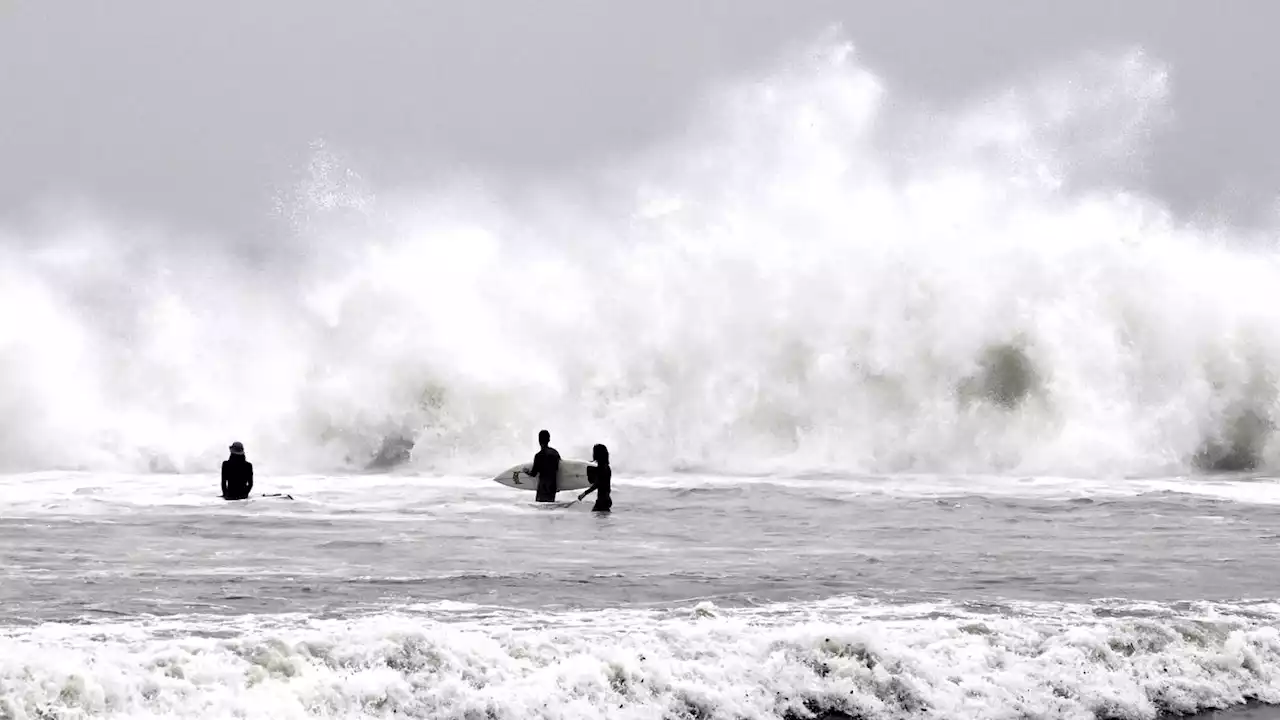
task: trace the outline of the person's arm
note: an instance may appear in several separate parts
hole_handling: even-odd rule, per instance
[[[532,477],[537,477],[540,470],[540,460],[542,456],[542,452],[535,455],[535,456],[530,469],[527,474]]]
[[[578,501],[583,499],[592,492],[597,490],[596,468],[588,466],[587,469],[587,474],[590,485],[587,489],[578,496]]]
[[[225,498],[228,494],[228,482],[227,471],[224,463],[221,473],[221,495]]]
[[[252,463],[246,463],[247,467],[247,484],[246,495],[252,491],[254,482],[253,473],[253,468]]]

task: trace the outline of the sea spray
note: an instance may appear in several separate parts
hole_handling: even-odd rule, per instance
[[[75,222],[40,237],[7,238],[0,248],[0,468],[207,471],[237,438],[266,466],[289,472],[408,468],[448,471],[504,466],[530,452],[538,429],[549,428],[563,453],[580,455],[604,441],[627,469],[1145,474],[1277,466],[1274,380],[1280,365],[1280,270],[1269,247],[1244,246],[1226,230],[1181,224],[1159,203],[1117,189],[1152,125],[1166,116],[1166,70],[1139,53],[1096,59],[946,112],[912,109],[836,42],[712,94],[687,131],[625,165],[599,171],[609,182],[589,194],[554,186],[509,203],[476,188],[382,188],[318,146],[311,181],[282,196],[280,242],[256,247],[193,241],[172,230],[130,231],[124,222]]]

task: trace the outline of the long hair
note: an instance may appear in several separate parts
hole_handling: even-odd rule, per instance
[[[593,460],[595,460],[598,466],[605,467],[609,465],[609,452],[606,446],[602,444],[596,444],[593,448]]]

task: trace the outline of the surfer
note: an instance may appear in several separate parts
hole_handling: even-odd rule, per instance
[[[536,497],[536,502],[554,502],[557,489],[558,473],[560,461],[560,454],[554,449],[549,446],[550,432],[544,429],[539,432],[538,438],[541,449],[535,456],[529,475],[538,478]]]
[[[230,457],[222,463],[221,472],[221,481],[222,497],[227,500],[242,500],[248,498],[253,486],[253,466],[245,457],[244,448],[241,442],[237,441],[230,445]]]
[[[594,491],[598,494],[592,512],[610,512],[612,504],[611,497],[611,471],[607,447],[602,444],[596,444],[593,448],[593,461],[597,464],[593,467],[589,465],[586,470],[590,487],[578,496],[578,500],[581,500]]]

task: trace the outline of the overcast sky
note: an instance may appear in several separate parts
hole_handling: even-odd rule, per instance
[[[262,232],[272,193],[307,156],[308,142],[325,137],[385,182],[441,177],[465,169],[507,178],[559,174],[628,154],[679,129],[713,82],[766,68],[782,51],[809,43],[837,24],[895,96],[941,104],[996,87],[1088,50],[1119,51],[1136,45],[1170,66],[1175,125],[1157,144],[1148,187],[1186,213],[1232,198],[1243,207],[1264,207],[1280,194],[1280,43],[1274,42],[1280,7],[1274,0],[1197,1],[1185,0],[892,0],[648,0],[628,3],[593,0],[343,0],[223,0],[201,3],[166,0],[0,0],[0,218],[17,221],[41,200],[82,196],[129,215],[168,220],[193,228],[243,235]]]

